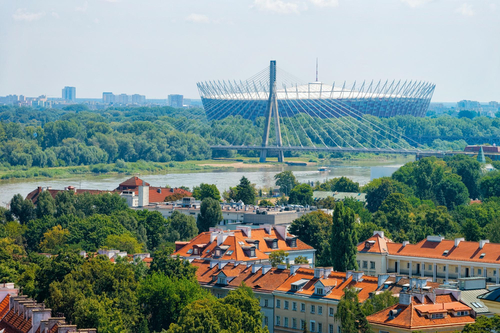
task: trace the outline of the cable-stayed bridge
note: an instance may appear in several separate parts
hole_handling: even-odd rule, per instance
[[[277,67],[275,61],[271,61],[270,66],[245,81],[211,81],[198,84],[207,117],[212,126],[218,130],[219,140],[211,145],[212,150],[252,150],[260,152],[260,161],[265,162],[267,156],[277,155],[279,163],[284,161],[284,151],[312,151],[350,153],[376,153],[442,157],[463,152],[421,150],[420,144],[386,125],[378,116],[388,117],[399,114],[408,114],[416,116],[424,116],[427,109],[435,86],[429,83],[414,81],[372,82],[349,86],[345,83],[339,85],[316,82],[303,84],[300,80]],[[252,120],[261,132],[259,137],[243,132],[247,130],[239,125]]]

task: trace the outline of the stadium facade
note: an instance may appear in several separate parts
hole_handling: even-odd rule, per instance
[[[435,87],[432,83],[417,81],[393,81],[364,83],[356,87],[356,83],[349,85],[345,82],[339,85],[316,82],[305,84],[297,84],[283,81],[276,84],[276,93],[279,112],[281,117],[292,117],[299,113],[303,112],[315,117],[325,118],[349,116],[360,116],[367,114],[379,117],[391,117],[401,115],[412,115],[416,117],[424,117],[430,103]],[[197,84],[205,111],[209,120],[221,119],[232,115],[254,120],[258,117],[264,117],[269,97],[269,84],[266,79],[262,80],[257,78],[244,81],[215,81],[201,82]]]

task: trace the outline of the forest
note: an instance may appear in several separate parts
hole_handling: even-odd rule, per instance
[[[72,105],[61,109],[39,109],[23,107],[0,106],[0,167],[39,167],[84,166],[115,163],[118,168],[126,166],[126,162],[162,162],[210,159],[214,157],[232,157],[236,153],[253,157],[258,155],[253,151],[211,151],[208,146],[222,144],[260,144],[264,123],[264,118],[257,118],[255,123],[245,119],[230,117],[208,123],[202,109],[176,109],[168,107],[110,108],[103,110],[89,110],[83,105]],[[311,119],[302,114],[283,120],[282,129],[285,145],[332,145],[351,146],[358,142],[369,145],[381,144],[393,147],[410,147],[416,143],[411,140],[406,140],[400,135],[391,138],[377,130],[375,125],[368,130],[354,126],[345,127],[342,118],[326,120],[321,127]],[[444,116],[436,118],[415,118],[407,116],[376,120],[391,129],[408,137],[440,137],[424,148],[462,150],[467,143],[463,140],[447,141],[446,137],[487,137],[500,135],[500,120],[496,118],[477,117],[473,119]],[[365,116],[367,121],[375,123],[373,117]],[[285,135],[295,131],[296,135]],[[369,130],[372,136],[365,135]],[[271,142],[275,139],[271,133]],[[305,131],[298,131],[300,126]]]

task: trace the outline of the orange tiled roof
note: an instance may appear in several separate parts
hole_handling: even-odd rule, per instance
[[[59,325],[59,323],[56,323],[49,331],[49,333],[57,333]]]
[[[432,241],[425,239],[416,244],[408,244],[404,246],[400,243],[395,243],[389,240],[380,238],[380,235],[374,235],[364,242],[358,244],[358,252],[365,253],[387,253],[393,255],[430,258],[463,261],[468,261],[482,263],[493,263],[500,264],[500,244],[496,243],[488,243],[484,244],[483,249],[479,248],[479,242],[462,241],[455,247],[455,240]],[[375,241],[374,245],[370,248],[365,247],[368,241]],[[379,251],[376,247],[384,248],[384,241],[387,249],[386,251]]]
[[[474,323],[475,321],[471,314],[471,308],[455,299],[450,293],[445,295],[436,295],[436,300],[434,304],[427,298],[424,304],[420,303],[417,298],[413,297],[409,305],[397,304],[367,317],[368,323],[404,328],[412,330],[436,327],[451,327],[455,326],[460,327],[470,323]],[[469,315],[465,316],[455,316],[449,312],[454,311],[469,311]],[[448,313],[442,318],[429,318],[428,313],[444,313]],[[397,314],[391,317],[391,310],[396,310]]]
[[[387,253],[388,249],[387,244],[392,242],[391,240],[385,237],[383,237],[379,234],[376,234],[371,237],[365,241],[358,244],[357,248],[358,252],[369,253]]]
[[[222,256],[217,259],[224,260],[246,261],[267,260],[269,256],[265,253],[280,250],[290,251],[299,250],[315,250],[311,247],[298,239],[296,239],[296,247],[290,247],[274,228],[270,229],[272,233],[268,234],[265,228],[251,229],[251,237],[247,237],[241,229],[223,233],[228,237],[219,245],[228,247]],[[214,250],[218,247],[217,242],[217,238],[210,243],[211,232],[203,232],[197,236],[173,254],[187,258],[191,257],[214,258],[215,252]],[[250,240],[259,240],[259,248],[255,250],[255,257],[250,257],[245,254],[244,248],[255,245]],[[273,249],[271,244],[265,241],[270,238],[277,239],[277,248]],[[200,254],[194,254],[194,247],[200,245],[207,245],[203,248],[199,248]],[[287,233],[287,237],[292,235]]]
[[[10,294],[7,294],[4,298],[0,304],[0,320],[3,319],[9,310],[10,304]]]
[[[198,268],[196,273],[197,279],[200,284],[209,285],[214,285],[218,281],[213,281],[212,277],[222,272],[228,276],[235,278],[229,281],[228,280],[228,285],[236,288],[243,282],[248,286],[254,289],[265,292],[272,292],[288,278],[289,270],[271,268],[266,274],[262,274],[262,268],[253,273],[252,272],[252,268],[244,264],[236,265],[232,263],[227,264],[220,270],[217,265],[211,268],[209,262],[202,260],[194,260],[190,263]]]
[[[143,181],[143,180],[136,176],[135,176],[133,177],[132,177],[119,184],[120,187],[132,187],[147,186],[151,185],[148,183]]]

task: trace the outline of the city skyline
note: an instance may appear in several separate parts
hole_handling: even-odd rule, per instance
[[[79,97],[99,97],[103,91],[120,91],[144,94],[153,98],[164,98],[173,93],[198,98],[196,82],[213,79],[245,79],[265,67],[271,58],[277,60],[282,68],[307,82],[315,79],[316,58],[319,57],[319,80],[326,83],[367,79],[402,79],[423,80],[437,84],[433,102],[451,102],[465,99],[486,102],[500,99],[500,44],[495,41],[500,29],[497,18],[500,8],[494,1],[416,0],[392,0],[384,2],[335,0],[250,0],[233,3],[218,0],[207,3],[197,0],[187,3],[155,0],[141,4],[126,0],[100,0],[65,2],[52,0],[41,2],[26,0],[21,4],[0,0],[0,38],[4,41],[0,46],[0,95],[16,94],[58,96],[61,88],[67,85],[77,87]]]

